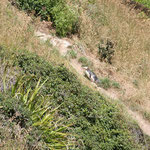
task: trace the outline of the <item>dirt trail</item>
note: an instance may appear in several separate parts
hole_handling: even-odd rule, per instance
[[[147,121],[143,119],[143,118],[139,113],[131,111],[130,109],[126,107],[127,112],[131,115],[133,119],[137,121],[138,124],[145,134],[150,136],[150,123]]]
[[[69,48],[73,45],[69,40],[65,39],[60,39],[49,34],[44,33],[40,31],[36,31],[38,32],[35,32],[35,36],[39,37],[40,39],[41,40],[45,42],[45,41],[49,40],[51,44],[59,49],[60,53],[62,56],[66,56],[67,55],[67,51],[71,49]],[[127,112],[138,124],[145,134],[149,135],[150,137],[150,123],[143,118],[139,113],[133,111],[128,107],[124,104],[122,102],[122,104]],[[98,91],[103,94],[103,95],[108,97],[114,100],[119,100],[120,98],[120,94],[117,93],[117,92],[109,90],[109,91],[102,89],[104,88],[98,87],[96,85],[96,84],[91,82],[92,85],[97,88]],[[71,66],[81,75],[84,75],[84,70],[81,65],[77,60],[78,59],[74,59],[70,60],[70,62]],[[133,94],[137,91],[135,90],[131,90],[132,88],[133,87],[128,84],[123,88],[126,88],[126,96],[128,96]],[[84,56],[85,56],[92,61],[95,66],[99,66],[100,65],[98,60],[95,59],[94,56],[90,55],[91,56],[84,54]],[[116,76],[115,74],[116,78],[118,78],[117,74]],[[105,67],[104,70],[106,70]]]

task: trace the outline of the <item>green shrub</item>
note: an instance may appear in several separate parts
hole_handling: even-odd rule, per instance
[[[1,136],[0,135],[0,139],[3,144],[3,140],[7,146],[5,147],[9,147],[8,139],[10,142],[11,144],[12,140],[9,139],[12,139],[14,140],[12,141],[18,143],[18,140],[19,136],[22,140],[22,137],[24,141],[23,145],[28,149],[35,147],[35,146],[40,149],[44,149],[45,144],[44,143],[40,137],[41,133],[36,128],[32,127],[33,122],[31,118],[32,112],[26,108],[26,107],[22,101],[20,101],[20,99],[12,97],[10,94],[11,93],[7,91],[6,95],[1,93],[0,97],[0,107],[1,105],[0,114],[0,122],[3,123],[3,127],[2,129],[0,124],[0,134],[3,133],[3,137]],[[21,135],[18,135],[18,131],[17,130],[18,126],[23,131],[25,131],[25,133],[21,133]],[[9,130],[12,132],[8,132],[8,129],[9,127]],[[30,132],[27,131],[30,129]],[[7,131],[4,130],[6,130],[7,128]],[[18,145],[19,145],[19,144],[15,144]],[[22,147],[22,144],[20,144],[21,145]],[[9,134],[9,138],[8,136]],[[1,118],[2,117],[4,118]]]
[[[77,28],[78,16],[77,11],[74,10],[71,6],[67,5],[66,1],[64,0],[27,0],[16,0],[18,7],[19,7],[24,10],[26,10],[31,13],[32,11],[37,16],[41,16],[41,19],[46,20],[51,20],[54,24],[55,25],[57,34],[61,36],[65,36],[72,33],[77,32]]]
[[[15,85],[13,86],[12,87],[10,98],[8,96],[5,98],[1,98],[0,105],[1,106],[0,113],[2,113],[9,118],[11,118],[11,120],[17,124],[22,128],[30,129],[29,128],[29,127],[33,129],[35,133],[30,132],[28,136],[28,139],[30,143],[30,145],[36,141],[42,141],[42,143],[45,143],[45,148],[54,149],[66,149],[66,147],[70,147],[67,143],[72,141],[68,141],[67,135],[70,135],[64,132],[68,127],[63,124],[62,123],[62,116],[60,121],[57,116],[56,118],[56,113],[55,113],[57,109],[53,109],[49,101],[47,99],[49,98],[40,95],[40,90],[46,81],[40,85],[40,79],[38,82],[35,87],[31,89],[30,86],[30,82],[35,79],[32,77],[21,76],[23,77],[18,78]],[[36,132],[36,137],[35,135]]]
[[[111,80],[108,78],[104,78],[102,79],[101,77],[100,81],[101,81],[99,84],[100,87],[102,87],[107,90],[108,89],[113,87],[114,88],[120,89],[118,88],[120,88],[120,84],[116,82]]]
[[[114,54],[114,48],[113,50],[114,44],[108,39],[104,40],[101,40],[101,41],[98,48],[98,50],[99,48],[98,53],[100,57],[100,59],[99,57],[100,61],[105,61],[111,64],[112,64],[112,58]]]
[[[59,2],[57,5],[52,8],[52,14],[54,21],[54,23],[56,27],[56,32],[61,36],[66,36],[68,34],[77,32],[77,23],[78,17],[76,16],[78,16],[76,12],[75,11],[74,9],[69,6],[65,4],[60,5]]]
[[[120,88],[120,84],[114,81],[112,81],[112,87],[117,88],[115,89],[119,89]]]
[[[37,56],[33,54],[23,52],[19,52],[15,58],[15,64],[21,68],[24,73],[28,73],[36,75],[34,80],[33,80],[31,85],[33,86],[39,80],[40,76],[43,83],[47,78],[47,81],[41,89],[41,95],[49,95],[53,106],[54,107],[60,106],[59,109],[59,114],[66,118],[66,122],[72,124],[71,128],[72,134],[77,134],[77,147],[74,149],[93,149],[97,150],[102,149],[116,149],[129,150],[135,147],[138,149],[138,145],[136,146],[133,143],[133,141],[123,117],[120,114],[119,110],[113,105],[108,102],[98,93],[96,93],[90,89],[80,84],[75,75],[67,70],[63,65],[55,66],[45,61]]]
[[[150,8],[150,1],[148,0],[133,0],[140,3],[149,8]]]
[[[59,2],[63,0],[29,0],[31,1],[27,0],[16,0],[17,6],[22,9],[25,10],[27,10],[29,13],[33,12],[36,16],[41,16],[42,19],[47,20],[49,19],[51,12],[52,7],[56,5]]]
[[[42,84],[40,84],[41,80],[42,79],[37,79],[33,74],[31,75],[22,75],[16,79],[16,81],[14,85],[12,84],[9,88],[4,91],[3,95],[5,95],[4,98],[1,94],[0,97],[0,114],[5,114],[6,118],[11,120],[20,126],[20,128],[25,128],[27,131],[30,127],[31,128],[35,129],[36,136],[30,134],[28,135],[29,145],[37,141],[41,141],[46,144],[44,146],[50,149],[66,149],[66,147],[70,147],[71,140],[69,140],[69,133],[66,134],[68,128],[65,124],[62,117],[61,118],[57,112],[57,116],[55,111],[59,108],[53,108],[50,101],[50,97],[45,94],[44,96],[40,91],[42,87],[43,89],[44,83],[48,80],[44,80]],[[5,70],[6,74],[7,72],[7,66]],[[7,84],[7,80],[5,80],[5,84]],[[3,76],[2,73],[1,76]]]
[[[25,127],[27,128],[30,124],[31,125],[32,122],[30,118],[31,112],[25,108],[25,105],[19,100],[15,98],[11,98],[11,96],[7,96],[7,98],[2,97],[4,98],[0,101],[0,106],[2,106],[2,109],[0,109],[1,114],[3,114],[9,118],[14,118],[13,121],[20,125],[22,128]]]

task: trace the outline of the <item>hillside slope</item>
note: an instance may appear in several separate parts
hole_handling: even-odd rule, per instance
[[[71,138],[75,138],[75,144],[74,149],[110,149],[147,149],[147,145],[145,142],[145,137],[139,128],[132,121],[128,121],[127,117],[123,114],[121,109],[116,102],[117,107],[99,93],[100,92],[95,92],[94,87],[82,76],[81,76],[73,69],[68,60],[60,55],[58,50],[47,41],[44,43],[34,36],[34,32],[36,28],[35,25],[38,19],[29,17],[15,8],[8,2],[4,0],[0,4],[0,32],[1,30],[0,39],[1,50],[0,54],[2,62],[1,67],[6,63],[9,62],[10,67],[19,69],[17,71],[23,75],[35,74],[35,79],[31,81],[30,87],[33,90],[40,77],[43,83],[46,79],[47,81],[44,85],[39,94],[50,98],[50,102],[52,103],[52,108],[59,106],[58,116],[66,119],[63,123],[71,124],[69,130],[71,133]],[[2,149],[9,149],[15,142],[8,140],[11,144],[6,145],[8,137],[6,136],[2,139]],[[24,148],[29,149],[29,145],[33,149],[35,145],[34,141],[28,145],[25,140],[22,141]],[[5,108],[6,105],[5,100],[9,99],[2,96],[1,101],[2,101],[1,105]],[[4,108],[3,115],[11,122],[10,116],[6,114]],[[2,70],[1,77],[4,81],[4,73]],[[5,97],[5,93],[2,92],[4,88],[3,86],[1,93]],[[17,139],[12,136],[13,140],[17,140]],[[26,106],[22,106],[23,107],[26,111]],[[28,85],[25,79],[24,83]],[[8,91],[9,95],[11,96],[9,89]],[[29,114],[26,117],[30,119]],[[24,85],[24,90],[27,90]],[[16,122],[15,120],[16,125],[20,125]],[[9,125],[5,128],[10,128]],[[18,133],[15,131],[14,135]],[[83,84],[89,85],[88,87]],[[56,148],[60,149],[62,148],[58,147]],[[93,88],[91,91],[90,87]],[[43,143],[42,136],[41,138]]]

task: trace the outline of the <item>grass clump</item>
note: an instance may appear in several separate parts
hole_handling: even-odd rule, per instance
[[[25,144],[29,147],[32,147],[33,143],[43,143],[41,147],[37,147],[37,149],[65,149],[69,148],[71,144],[71,139],[70,141],[68,137],[69,135],[68,133],[66,134],[68,128],[65,124],[62,117],[59,116],[56,112],[59,106],[57,108],[52,107],[49,96],[43,95],[40,91],[43,87],[47,80],[43,81],[43,83],[41,83],[41,79],[36,80],[36,78],[32,75],[21,75],[21,76],[17,78],[15,84],[13,85],[12,83],[11,88],[10,88],[4,91],[4,93],[1,93],[0,98],[0,114],[4,114],[5,118],[10,120],[21,128],[25,129],[27,133],[25,140],[26,140]],[[7,79],[3,81],[7,82]],[[29,145],[27,144],[30,143]]]
[[[67,53],[69,57],[69,58],[74,59],[78,58],[77,57],[77,52],[73,50],[69,50]]]
[[[120,89],[120,84],[118,82],[114,81],[112,81],[112,87],[117,88],[115,89]]]
[[[104,79],[100,79],[100,83],[99,86],[100,86],[107,90],[108,89],[110,88],[114,88],[119,89],[120,88],[120,84],[118,82],[110,80],[109,78],[102,78]]]
[[[108,78],[105,78],[100,80],[101,82],[101,87],[103,87],[105,89],[111,88],[111,82]]]
[[[17,6],[22,9],[25,10],[26,10],[30,13],[34,13],[35,16],[40,16],[42,20],[46,20],[50,21],[51,20],[54,24],[55,28],[56,26],[56,31],[59,36],[65,36],[68,34],[74,33],[77,32],[77,29],[78,15],[74,8],[68,5],[66,1],[60,0],[29,0],[31,1],[23,0],[16,0]]]
[[[82,64],[82,66],[86,66],[91,67],[92,66],[92,62],[87,59],[87,58],[83,56],[84,57],[80,57],[78,61],[78,62]]]
[[[70,72],[62,65],[54,66],[40,58],[36,55],[28,53],[22,51],[17,53],[16,57],[15,55],[14,66],[19,66],[25,74],[29,73],[34,74],[35,78],[31,83],[31,89],[36,86],[39,79],[41,76],[41,80],[42,84],[47,78],[47,80],[44,85],[41,89],[41,95],[49,95],[50,99],[49,101],[52,102],[52,106],[55,108],[59,106],[58,112],[61,116],[65,118],[65,122],[68,124],[73,124],[70,127],[73,134],[77,135],[76,140],[77,140],[75,149],[93,149],[97,150],[102,149],[124,149],[122,150],[132,149],[136,146],[138,150],[138,146],[134,145],[132,137],[123,118],[120,114],[119,110],[115,106],[111,104],[107,101],[98,93],[96,93],[90,89],[80,84],[77,78],[74,74]]]
[[[150,121],[150,113],[149,113],[145,111],[143,113],[143,117],[149,121]]]

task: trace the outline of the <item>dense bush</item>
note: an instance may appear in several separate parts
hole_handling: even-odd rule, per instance
[[[78,61],[78,62],[82,64],[82,66],[91,67],[92,66],[92,62],[89,60],[87,59],[89,58],[84,57],[80,57]]]
[[[118,109],[113,105],[108,102],[98,93],[94,92],[90,89],[81,85],[74,74],[70,72],[62,65],[58,66],[54,66],[35,55],[28,53],[21,52],[16,55],[15,59],[14,64],[20,67],[24,73],[34,74],[36,77],[31,85],[35,85],[39,78],[44,81],[47,79],[47,81],[42,89],[42,95],[49,95],[53,105],[55,107],[60,105],[59,112],[62,116],[66,118],[66,122],[72,124],[72,131],[77,137],[77,144],[76,149],[99,150],[99,149],[108,150],[115,150],[119,149],[126,150],[130,150],[136,147],[133,143],[132,139],[123,118],[120,114]]]
[[[113,50],[114,46],[114,45],[110,40],[106,39],[108,40],[101,40],[101,41],[98,48],[98,53],[100,57],[99,56],[100,61],[105,61],[111,64],[112,64],[112,58],[114,54],[114,48]]]
[[[0,109],[0,113],[1,113],[8,117],[9,118],[13,118],[13,122],[15,122],[21,126],[22,127],[28,127],[28,124],[29,126],[32,122],[30,118],[31,112],[25,108],[24,103],[19,100],[15,98],[10,97],[12,96],[6,96],[5,94],[5,97],[1,95],[0,106],[4,109]]]
[[[33,13],[37,16],[41,16],[42,19],[47,20],[51,20],[54,24],[55,28],[56,26],[56,31],[58,35],[62,36],[66,36],[68,34],[73,33],[77,31],[77,26],[78,16],[76,11],[68,5],[67,4],[65,0],[28,0],[16,0],[17,4],[21,9],[26,10]]]
[[[149,8],[150,8],[150,1],[148,0],[133,0],[140,3]]]
[[[20,127],[25,129],[27,133],[26,137],[28,136],[26,143],[26,145],[27,145],[31,146],[37,142],[37,145],[39,142],[44,144],[39,148],[37,149],[66,149],[66,147],[70,147],[68,143],[69,142],[73,142],[67,138],[69,134],[64,133],[68,127],[63,124],[62,119],[61,117],[61,122],[57,114],[57,117],[56,115],[56,109],[53,109],[47,97],[41,96],[40,90],[42,86],[43,86],[45,82],[40,85],[40,79],[34,88],[32,87],[33,89],[30,88],[30,82],[35,79],[31,76],[32,77],[25,76],[19,77],[14,86],[12,84],[12,89],[11,91],[7,91],[7,96],[3,93],[6,96],[0,97],[0,114],[4,114],[6,119],[9,119]]]

